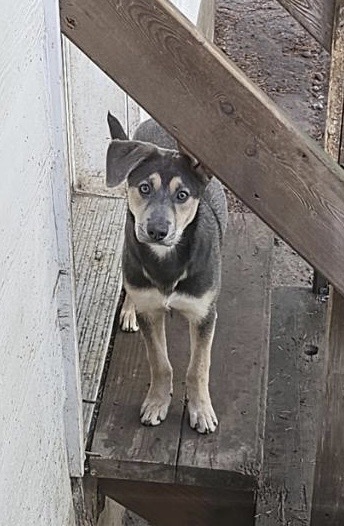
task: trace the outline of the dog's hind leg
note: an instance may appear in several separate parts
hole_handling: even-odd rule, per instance
[[[135,305],[128,293],[126,293],[125,299],[122,306],[120,314],[120,326],[123,332],[136,332],[140,329],[137,323],[136,311],[135,310]]]
[[[209,390],[209,373],[211,357],[211,348],[215,329],[216,317],[215,305],[211,309],[205,319],[197,322],[192,320],[189,323],[190,333],[191,355],[186,377],[188,402],[188,409],[190,417],[190,426],[195,429],[200,433],[207,433],[215,431],[218,421],[212,405]]]
[[[149,390],[141,408],[141,422],[146,425],[150,425],[154,426],[159,424],[166,418],[172,395],[172,368],[168,358],[165,331],[165,312],[162,310],[137,315],[139,323],[146,344],[148,360],[150,366],[151,380]]]

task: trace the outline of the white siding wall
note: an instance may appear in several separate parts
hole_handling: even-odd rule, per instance
[[[71,305],[71,291],[68,287],[69,257],[67,228],[66,175],[61,134],[59,47],[57,17],[57,3],[53,0],[1,0],[0,32],[1,37],[0,58],[0,330],[0,524],[6,526],[66,526],[73,523],[72,503],[65,432],[66,382],[62,347],[65,343],[58,314],[61,303],[61,276],[63,276],[62,289],[67,304]],[[73,322],[67,328],[69,341],[73,343]],[[75,462],[80,462],[80,452],[77,451]],[[75,372],[75,360],[71,354],[72,367]],[[68,311],[67,316],[73,321],[72,314]],[[61,254],[62,243],[67,244]]]

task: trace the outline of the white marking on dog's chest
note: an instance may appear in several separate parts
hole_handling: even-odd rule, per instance
[[[214,290],[207,291],[202,297],[198,298],[185,294],[174,292],[167,296],[161,293],[157,288],[143,289],[134,288],[129,286],[128,290],[135,304],[136,310],[141,313],[154,311],[164,309],[164,310],[175,309],[181,312],[189,319],[195,320],[195,321],[203,319],[207,315],[210,306],[215,296]]]

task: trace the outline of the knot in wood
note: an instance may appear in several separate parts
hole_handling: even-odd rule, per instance
[[[234,108],[232,104],[228,101],[224,100],[221,100],[220,103],[220,108],[223,113],[227,115],[232,115],[234,112]]]

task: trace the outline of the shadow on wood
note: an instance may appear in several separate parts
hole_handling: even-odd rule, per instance
[[[103,478],[100,482],[100,490],[105,494],[113,498],[126,507],[131,509],[144,518],[153,526],[214,526],[228,526],[232,524],[236,526],[254,526],[254,500],[250,492],[238,491],[234,494],[231,490],[215,488],[184,486],[173,484],[142,483],[129,481],[116,481]]]

